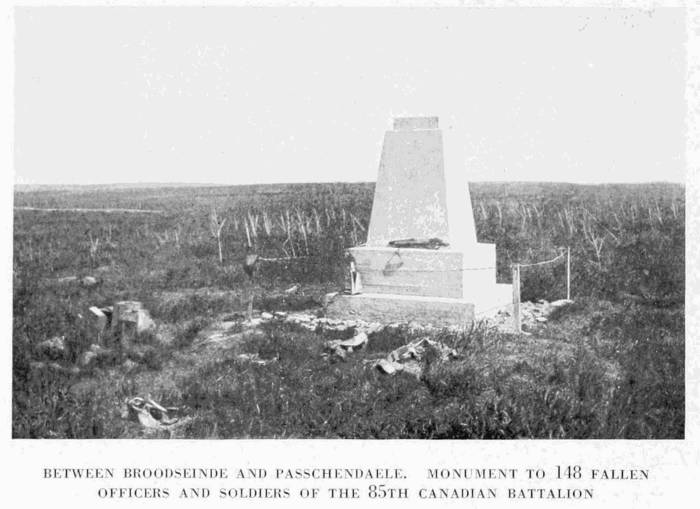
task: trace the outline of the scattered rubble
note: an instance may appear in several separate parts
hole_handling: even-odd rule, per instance
[[[35,361],[30,361],[29,366],[31,371],[38,371],[49,370],[60,373],[75,376],[79,375],[81,371],[79,367],[75,366],[69,366],[69,367],[61,365],[60,363],[55,361],[51,362]]]
[[[87,350],[80,356],[79,361],[80,366],[86,368],[91,366],[94,362],[98,356],[95,352],[91,350]]]
[[[112,358],[116,355],[112,349],[105,348],[97,344],[92,344],[89,349],[82,354],[79,359],[79,365],[83,368],[88,368],[104,359]]]
[[[93,276],[85,276],[81,277],[77,276],[64,276],[55,279],[54,281],[60,284],[74,284],[76,283],[83,287],[88,288],[93,288],[100,284],[100,279]],[[46,282],[51,282],[51,279],[47,279]]]
[[[238,359],[258,365],[263,366],[276,362],[278,360],[277,358],[269,359],[261,359],[257,353],[251,354],[239,354],[237,357]]]
[[[422,338],[402,346],[389,353],[387,357],[376,362],[375,367],[383,373],[391,375],[400,371],[404,371],[416,377],[420,377],[422,373],[424,365],[430,361],[436,360],[441,361],[446,361],[459,358],[459,354],[455,350],[438,341],[435,341],[428,338]]]
[[[140,336],[155,329],[155,324],[147,310],[143,308],[142,302],[136,301],[120,301],[115,304],[112,318],[111,329],[117,339],[123,348],[127,348]]]
[[[545,300],[540,300],[536,302],[522,302],[520,305],[520,312],[522,329],[526,331],[534,329],[547,323],[549,315],[557,309],[573,303],[573,301],[565,299],[549,302]],[[494,316],[488,319],[488,322],[501,330],[509,332],[513,330],[513,323],[512,312],[509,308],[500,311]]]
[[[330,303],[334,300],[337,295],[339,295],[339,292],[334,292],[330,293],[327,293],[323,295],[322,300],[322,306],[324,310],[326,310]]]
[[[108,318],[104,311],[96,306],[89,307],[89,315],[92,321],[92,323],[98,335],[98,342],[102,342],[102,336],[107,329],[108,325]]]
[[[325,343],[324,352],[323,356],[332,360],[345,360],[348,354],[356,350],[363,348],[368,342],[368,335],[364,332],[358,332],[351,338],[343,340],[330,340]]]
[[[132,360],[127,358],[123,363],[122,366],[126,372],[128,372],[136,368],[139,364],[136,362]]]
[[[360,332],[350,339],[342,340],[333,340],[326,342],[326,349],[332,351],[336,350],[337,348],[341,348],[349,353],[353,353],[353,350],[359,349],[366,345],[368,341],[368,337],[366,333]]]
[[[76,276],[64,276],[66,277],[61,277],[56,279],[56,282],[61,283],[59,284],[73,283],[78,281],[78,277]]]
[[[37,345],[39,352],[43,355],[53,360],[65,358],[66,350],[65,336],[55,336],[41,342]]]
[[[160,428],[173,425],[180,420],[179,414],[180,410],[178,407],[163,407],[157,403],[151,398],[134,397],[126,400],[127,414],[128,418],[133,421],[138,423],[147,428]]]
[[[98,279],[94,277],[90,276],[84,276],[80,281],[81,286],[85,287],[86,288],[90,288],[94,287],[98,285]]]

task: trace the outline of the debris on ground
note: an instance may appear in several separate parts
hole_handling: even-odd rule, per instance
[[[199,348],[211,345],[215,345],[221,348],[226,348],[239,343],[243,340],[258,337],[262,337],[264,334],[262,330],[252,327],[248,327],[241,331],[241,324],[236,322],[218,322],[211,325],[199,333],[197,337],[191,345],[195,348]]]
[[[78,281],[78,277],[76,276],[67,276],[63,277],[60,277],[56,279],[57,282],[61,284],[69,283],[73,283]]]
[[[324,310],[325,311],[330,304],[335,298],[335,297],[339,295],[339,292],[330,292],[332,293],[327,293],[323,295],[322,300],[322,306]]]
[[[325,351],[322,356],[331,360],[344,360],[347,358],[347,354],[351,353],[364,347],[368,341],[368,335],[364,332],[359,332],[350,338],[343,340],[331,340],[326,342],[324,348]]]
[[[36,361],[30,361],[29,366],[32,371],[40,372],[44,370],[48,370],[67,375],[75,376],[79,375],[81,371],[79,367],[75,366],[64,366],[58,362],[54,361],[50,362]]]
[[[98,279],[92,276],[84,276],[80,281],[81,286],[85,287],[86,288],[90,288],[94,287],[98,285]]]
[[[344,340],[333,340],[326,342],[326,349],[333,350],[339,347],[352,354],[353,350],[362,348],[368,342],[368,338],[367,334],[363,332],[359,332],[359,333],[352,337],[348,339]]]
[[[295,285],[285,290],[286,295],[287,294],[291,294],[295,293],[299,290],[299,286],[297,285]]]
[[[95,306],[91,306],[88,311],[93,325],[99,337],[106,331],[108,324],[108,318],[103,310]]]
[[[180,410],[178,407],[163,407],[157,403],[151,398],[134,397],[126,400],[126,404],[129,420],[136,422],[147,428],[160,428],[173,425],[180,420],[179,414]]]
[[[448,361],[459,357],[457,351],[438,341],[432,340],[426,337],[409,343],[398,348],[389,353],[386,358],[381,359],[374,364],[375,368],[384,373],[391,375],[397,372],[403,371],[419,378],[425,364],[434,360],[441,361]]]
[[[126,372],[129,372],[134,369],[139,365],[138,363],[132,360],[127,358],[123,363],[122,366]]]
[[[557,309],[573,303],[573,301],[565,299],[562,299],[550,302],[544,300],[540,300],[536,302],[521,302],[520,309],[521,325],[524,330],[530,330],[547,323],[549,316]],[[490,324],[495,326],[500,330],[511,332],[513,329],[512,309],[509,308],[500,311],[494,316],[487,319]]]
[[[65,336],[55,336],[40,342],[37,346],[40,353],[51,359],[60,359],[64,357],[66,353],[66,349]]]
[[[122,301],[115,303],[114,308],[111,327],[122,347],[126,348],[141,335],[155,329],[155,323],[148,312],[139,301]]]
[[[244,353],[237,356],[237,359],[241,360],[257,365],[264,366],[277,361],[277,358],[269,359],[263,359],[258,356],[260,355],[256,353],[248,354]]]
[[[114,359],[116,355],[113,349],[105,348],[97,344],[92,344],[89,349],[82,353],[78,361],[79,367],[86,368],[90,367],[94,364],[97,364],[106,359]]]

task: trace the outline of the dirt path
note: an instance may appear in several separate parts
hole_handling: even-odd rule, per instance
[[[161,214],[165,211],[160,210],[144,209],[107,208],[45,208],[21,206],[14,207],[15,210],[30,211],[59,212],[79,212],[90,213],[94,212],[109,213],[136,213],[157,214]]]

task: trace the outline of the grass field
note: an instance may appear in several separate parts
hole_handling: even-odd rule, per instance
[[[235,341],[203,347],[200,340],[224,322],[238,323],[251,293],[257,310],[276,311],[318,309],[323,294],[345,286],[344,250],[365,241],[373,192],[372,184],[323,184],[223,187],[93,187],[15,191],[15,206],[42,209],[149,209],[150,213],[120,212],[15,210],[13,284],[13,436],[18,438],[245,437],[432,438],[683,438],[684,429],[685,188],[669,184],[582,186],[563,184],[471,184],[478,241],[497,243],[499,282],[509,282],[509,265],[551,258],[562,246],[572,248],[572,304],[561,309],[527,336],[516,336],[482,325],[460,332],[438,328],[430,336],[458,347],[457,361],[428,363],[419,378],[407,375],[383,376],[363,363],[425,334],[407,325],[371,333],[368,347],[343,362],[331,362],[320,354],[330,334],[285,323],[269,323],[252,332],[237,328]],[[108,306],[119,300],[142,300],[158,327],[130,351],[116,350],[86,368],[79,361],[96,337],[86,318],[88,306]],[[180,406],[187,417],[179,427],[150,432],[123,417],[125,398],[148,394],[164,405]],[[566,294],[562,264],[522,271],[522,300],[559,299]],[[240,265],[249,244],[263,257],[283,260],[261,263],[251,283]],[[50,355],[39,344],[55,336],[65,336],[65,349]],[[245,353],[276,362],[253,365],[240,357]],[[83,276],[96,277],[97,285],[78,284]],[[212,220],[222,227],[218,243]],[[298,292],[284,292],[294,284]]]

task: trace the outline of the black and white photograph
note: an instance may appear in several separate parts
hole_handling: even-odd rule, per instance
[[[500,440],[533,439],[683,440],[686,436],[686,218],[687,68],[685,7],[617,5],[581,7],[337,6],[174,5],[18,6],[14,9],[14,87],[12,246],[12,331],[11,434],[13,439],[327,439]]]

